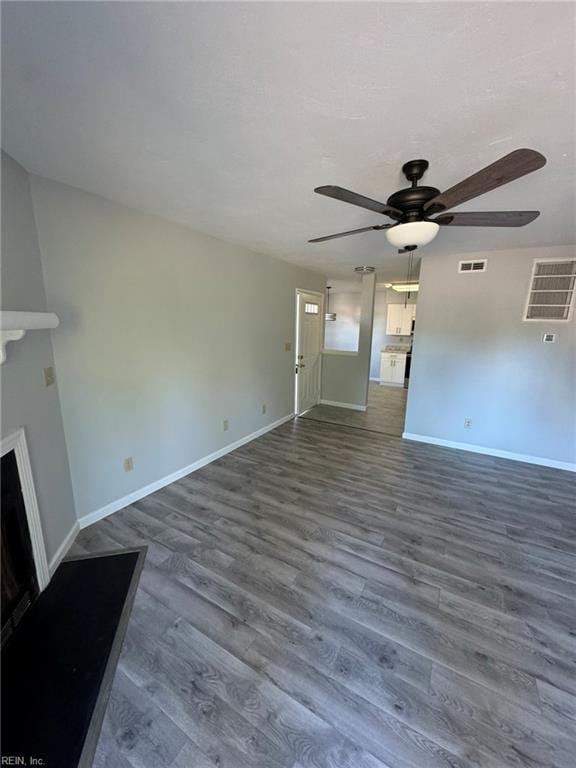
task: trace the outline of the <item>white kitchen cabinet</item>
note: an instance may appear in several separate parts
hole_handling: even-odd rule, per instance
[[[404,386],[406,363],[406,353],[391,353],[381,352],[380,377],[380,384],[385,385]]]
[[[416,308],[416,304],[410,304],[406,306],[403,304],[388,304],[387,309],[387,318],[386,331],[387,335],[410,336],[412,329],[412,322],[415,317]]]

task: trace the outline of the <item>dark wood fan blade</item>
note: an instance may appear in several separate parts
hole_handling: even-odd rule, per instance
[[[322,242],[329,240],[343,237],[368,231],[373,230],[379,230],[386,229],[394,225],[389,224],[391,225],[385,224],[387,225],[379,225],[367,227],[362,228],[330,235],[317,238],[308,241],[309,243],[313,243]]]
[[[424,209],[428,214],[447,210],[521,177],[542,167],[546,164],[546,158],[539,152],[529,149],[519,149],[512,152],[471,176],[458,184],[434,197],[425,204]]]
[[[540,211],[499,211],[497,212],[462,212],[441,214],[434,219],[434,222],[442,226],[469,226],[492,227],[519,227],[527,225],[534,220],[540,215]]]
[[[358,206],[378,213],[388,215],[394,218],[398,218],[403,215],[401,211],[386,204],[337,186],[328,185],[315,188],[316,193]]]

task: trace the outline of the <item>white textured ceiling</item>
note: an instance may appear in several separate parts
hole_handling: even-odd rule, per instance
[[[312,246],[305,242],[310,237],[388,221],[383,217],[312,193],[317,184],[337,184],[382,200],[405,183],[399,169],[405,160],[425,156],[431,164],[424,182],[443,189],[517,147],[533,147],[548,156],[548,165],[542,170],[464,205],[461,210],[541,209],[542,217],[522,230],[445,228],[422,255],[574,242],[574,5],[570,3],[104,3],[3,3],[3,145],[31,171],[186,224],[212,235],[336,275],[347,275],[355,264],[374,264],[380,280],[404,277],[406,259],[389,246],[382,231]]]

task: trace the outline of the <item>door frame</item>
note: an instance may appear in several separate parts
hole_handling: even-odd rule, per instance
[[[293,373],[294,391],[294,410],[295,416],[298,416],[298,375],[296,371],[298,360],[300,342],[299,333],[300,328],[299,325],[299,297],[301,294],[312,295],[318,298],[320,309],[321,324],[319,374],[320,385],[319,402],[321,398],[323,353],[325,337],[325,314],[324,310],[325,294],[319,291],[307,289],[295,288],[295,330],[294,337],[295,341],[294,346]]]

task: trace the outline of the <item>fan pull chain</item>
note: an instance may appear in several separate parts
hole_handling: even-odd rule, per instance
[[[406,283],[410,284],[412,272],[413,262],[413,253],[412,249],[409,253],[408,262],[407,274],[407,278]],[[405,295],[405,309],[407,306],[408,298],[410,298],[411,292],[410,289]]]

